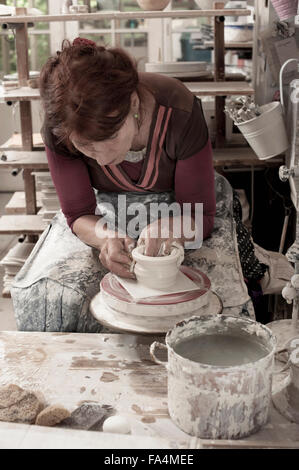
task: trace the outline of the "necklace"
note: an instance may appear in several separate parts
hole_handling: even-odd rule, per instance
[[[128,151],[124,160],[127,161],[134,163],[136,163],[143,160],[145,156],[146,152],[146,147],[141,150],[137,151],[131,151],[133,150]]]

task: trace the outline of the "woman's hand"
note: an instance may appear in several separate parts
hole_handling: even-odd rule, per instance
[[[160,219],[160,220],[154,222],[143,229],[139,237],[138,241],[138,245],[145,245],[144,254],[147,256],[161,256],[170,254],[172,245],[174,241],[184,246],[184,242],[182,238],[175,237],[174,233],[172,229],[172,219],[168,220],[164,220]]]
[[[111,272],[121,277],[132,279],[136,279],[134,273],[130,272],[130,268],[132,261],[130,253],[136,244],[135,240],[129,237],[123,238],[118,238],[107,238],[104,242],[101,249],[100,253],[99,258],[102,264]]]

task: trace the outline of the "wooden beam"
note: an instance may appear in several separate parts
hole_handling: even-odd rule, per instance
[[[111,12],[88,13],[59,15],[40,15],[32,16],[30,15],[17,17],[5,16],[0,17],[0,23],[15,24],[21,23],[61,21],[76,21],[78,22],[88,20],[93,20],[93,21],[105,19],[130,19],[163,18],[187,18],[202,17],[229,16],[250,16],[250,10],[242,9],[223,9],[216,12],[214,8],[209,10],[178,10],[156,11],[137,11],[123,12],[117,11]]]
[[[218,82],[214,81],[208,82],[187,82],[183,81],[186,87],[194,94],[198,96],[219,96],[242,95],[254,95],[254,90],[247,82],[243,81],[239,82],[229,81],[222,81]]]
[[[37,213],[36,193],[36,189],[35,178],[33,174],[32,176],[32,170],[30,169],[24,169],[23,172],[24,185],[26,205],[26,214],[31,215],[33,215]],[[36,235],[32,235],[28,234],[28,242],[33,243],[37,242],[38,238]]]
[[[5,90],[5,92],[1,86],[0,91],[1,89],[0,98],[1,102],[25,101],[38,100],[40,100],[40,93],[38,88],[31,88],[26,85],[27,86],[23,86],[12,90]]]
[[[16,150],[18,151],[22,151],[22,137],[20,133],[14,133],[11,138],[0,146],[0,149],[2,153],[8,151]],[[46,147],[45,146],[39,133],[34,133],[33,136],[34,151],[42,150]]]
[[[42,170],[49,170],[48,163],[45,151],[36,151],[8,150],[4,151],[4,150],[0,152],[0,168],[6,168],[10,169],[17,168],[21,169]]]
[[[15,30],[16,40],[17,68],[18,78],[20,86],[27,86],[27,82],[29,77],[29,69],[28,46],[28,35],[27,24],[23,23],[19,23]],[[33,145],[32,138],[32,125],[31,106],[30,102],[20,102],[21,131],[22,135],[22,145],[24,150],[32,150]],[[27,8],[16,8],[16,16],[22,16],[27,14]]]
[[[27,81],[29,77],[29,70],[28,47],[28,38],[27,23],[20,23],[16,29],[15,35],[16,39],[17,68],[20,86],[27,86]],[[25,8],[20,8],[16,7],[16,15],[21,16],[26,15],[27,9]]]
[[[215,64],[214,77],[215,81],[219,82],[225,81],[225,62],[224,58],[225,56],[224,33],[224,16],[216,16],[214,20],[215,36]],[[216,130],[216,138],[215,147],[221,147],[225,144],[226,130],[226,120],[224,111],[225,101],[225,96],[216,96],[215,101],[215,108]],[[223,9],[225,4],[222,2],[214,2],[214,9]]]
[[[5,213],[6,215],[15,214],[26,214],[26,203],[25,192],[23,191],[16,191],[13,195],[9,201],[5,206]],[[42,207],[41,196],[41,192],[37,192],[36,194],[36,198],[37,210],[38,210]]]
[[[36,199],[36,189],[35,178],[32,174],[32,170],[30,169],[24,169],[23,171],[24,187],[25,191],[26,209],[26,214],[36,214],[37,210]]]
[[[31,105],[30,101],[20,101],[19,105],[20,107],[21,132],[22,138],[22,146],[23,150],[31,151],[33,148],[33,139],[32,132],[33,134],[32,122]]]
[[[213,149],[213,162],[214,168],[218,169],[224,167],[234,167],[238,168],[247,167],[262,167],[264,168],[272,166],[276,166],[280,165],[284,163],[284,155],[275,157],[271,159],[265,160],[259,160],[254,151],[249,147],[235,147],[231,148],[227,147],[225,148],[217,148]]]

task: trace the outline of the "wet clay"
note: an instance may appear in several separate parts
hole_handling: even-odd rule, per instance
[[[199,363],[217,366],[236,366],[256,361],[267,355],[270,351],[261,342],[247,335],[215,334],[208,334],[190,337],[179,342],[174,346],[174,351],[181,356]]]

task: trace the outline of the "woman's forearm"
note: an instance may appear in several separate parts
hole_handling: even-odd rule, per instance
[[[103,245],[107,238],[111,238],[116,237],[116,233],[110,230],[105,230],[99,222],[102,216],[90,215],[84,215],[75,220],[73,227],[73,231],[81,241],[88,245],[93,247],[101,251]]]

